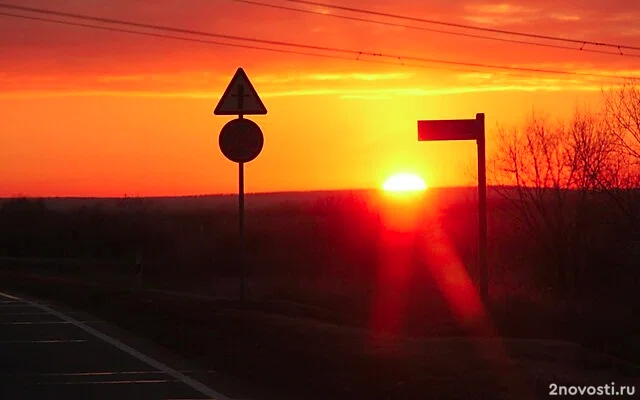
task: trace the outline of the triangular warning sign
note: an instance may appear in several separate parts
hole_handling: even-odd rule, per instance
[[[267,110],[250,81],[248,77],[242,68],[238,68],[225,91],[214,111],[214,115],[260,115],[267,114]]]

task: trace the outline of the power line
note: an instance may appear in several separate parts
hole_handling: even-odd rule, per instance
[[[577,44],[598,46],[616,48],[621,52],[622,49],[633,50],[640,50],[640,47],[627,45],[566,38],[522,32],[475,26],[449,22],[433,20],[381,12],[358,8],[342,6],[306,0],[282,0],[288,2],[309,5],[324,7],[332,9],[379,16],[417,22],[467,29],[496,33],[547,40],[558,41]]]
[[[44,22],[48,22],[71,26],[90,28],[109,31],[154,37],[222,46],[274,52],[279,53],[319,57],[323,58],[344,60],[389,65],[413,67],[430,70],[441,70],[459,72],[476,72],[476,70],[447,67],[427,66],[419,64],[379,60],[375,60],[335,55],[314,53],[291,50],[224,42],[162,34],[138,31],[127,29],[104,26],[39,17],[0,12],[0,16],[4,16]],[[536,75],[503,72],[499,72],[504,75],[520,77],[531,77]],[[603,83],[609,83],[602,81],[597,81]]]
[[[439,70],[459,72],[477,72],[476,70],[450,67],[427,66],[418,64],[379,60],[375,60],[335,55],[314,53],[249,45],[223,42],[210,40],[193,38],[147,32],[104,26],[39,17],[0,12],[0,16],[4,16],[38,21],[55,23],[64,25],[96,29],[131,34],[169,39],[192,42],[221,46],[274,52],[279,53],[318,57],[323,58],[362,62],[397,66],[414,67],[429,70]],[[500,74],[509,76],[530,78],[535,77],[542,78],[541,76],[529,74],[521,74],[517,73],[500,71]],[[611,84],[613,82],[601,81],[594,82]]]
[[[241,41],[246,41],[272,45],[276,45],[302,48],[314,50],[327,50],[327,48],[322,46],[305,45],[301,44],[294,44],[278,41],[243,37],[239,36],[199,31],[144,23],[92,16],[87,15],[63,12],[52,10],[36,8],[7,4],[0,4],[0,8],[5,8],[22,11],[66,17],[93,21],[98,22],[122,25],[133,26],[140,28],[168,31],[177,33],[204,36]],[[344,50],[332,50],[337,52],[350,53],[350,51]]]
[[[236,2],[251,5],[296,12],[348,20],[375,24],[423,31],[465,37],[497,41],[501,42],[535,46],[585,52],[640,58],[640,54],[633,54],[593,49],[585,49],[583,45],[581,48],[520,40],[510,39],[460,32],[449,31],[396,23],[336,14],[328,14],[318,11],[296,8],[250,0],[229,0]]]
[[[616,75],[596,74],[573,71],[520,67],[456,61],[419,57],[362,51],[289,42],[245,37],[225,34],[215,33],[179,28],[99,17],[28,7],[6,4],[0,4],[0,8],[6,8],[38,13],[95,21],[106,23],[132,26],[143,28],[167,31],[185,34],[204,36],[264,44],[338,53],[349,54],[359,57],[368,56],[392,59],[403,63],[407,61],[414,61],[435,64],[441,64],[468,67],[514,71],[577,76],[613,79],[628,79],[633,77]]]
[[[257,46],[245,45],[234,43],[228,43],[216,41],[162,34],[138,31],[126,29],[75,22],[59,20],[48,18],[22,15],[0,12],[0,16],[4,16],[38,21],[55,23],[65,25],[71,26],[91,28],[124,33],[163,38],[174,39],[185,41],[196,42],[215,45],[249,49],[273,51],[283,53],[302,55],[315,55],[325,57],[341,59],[352,60],[352,58],[322,54],[317,54],[290,50],[269,48]]]
[[[126,29],[67,21],[8,13],[0,12],[0,16],[5,16],[45,22],[49,22],[72,26],[98,29],[138,35],[171,39],[230,47],[269,51],[281,53],[309,56],[316,56],[320,57],[354,61],[352,57],[313,53],[290,50],[248,45],[193,38],[147,32],[138,31]],[[396,65],[400,65],[395,62],[389,62],[381,60],[374,60],[362,59],[357,61],[378,63]],[[411,66],[424,67],[423,65],[410,64]],[[468,70],[459,70],[467,72]]]
[[[274,52],[278,53],[320,57],[324,58],[363,62],[380,64],[410,66],[412,67],[433,69],[462,72],[475,72],[473,70],[458,68],[432,67],[434,66],[427,67],[424,65],[403,63],[390,61],[363,59],[336,55],[305,52],[292,50],[272,48],[259,46],[238,44],[202,39],[193,38],[147,32],[138,31],[127,29],[104,26],[39,17],[0,12],[0,16],[4,16],[44,22],[48,22],[71,26],[90,28],[123,33],[177,40],[222,46]],[[504,74],[515,76],[529,77],[532,75],[514,74],[502,72]]]

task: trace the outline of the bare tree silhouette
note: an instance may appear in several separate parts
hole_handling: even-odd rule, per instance
[[[608,192],[630,224],[636,226],[640,219],[640,168],[640,79],[632,79],[626,81],[621,87],[612,89],[608,91],[603,91],[605,120],[607,129],[616,139],[617,164],[607,175],[602,177],[601,186]]]
[[[600,228],[606,209],[597,206],[602,200],[602,181],[619,172],[618,155],[615,150],[617,137],[611,133],[598,113],[587,110],[577,110],[569,122],[553,122],[546,116],[534,112],[522,126],[508,129],[500,128],[498,134],[498,149],[490,164],[491,177],[498,193],[507,201],[507,208],[516,224],[513,228],[535,243],[534,263],[542,280],[566,293],[576,291],[579,278],[584,274],[593,256],[596,233]]]

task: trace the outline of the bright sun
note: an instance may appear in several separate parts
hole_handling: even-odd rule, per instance
[[[410,192],[423,191],[427,188],[425,183],[423,179],[419,176],[415,174],[409,173],[401,173],[392,176],[385,181],[383,185],[383,190],[391,192]]]

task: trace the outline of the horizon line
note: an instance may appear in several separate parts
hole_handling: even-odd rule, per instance
[[[4,196],[0,196],[0,199],[14,199],[18,198],[35,199],[142,199],[165,198],[205,197],[226,196],[233,196],[238,195],[238,192],[226,192],[222,193],[187,194],[165,195],[156,195],[142,196],[125,194],[122,196],[84,196],[70,195],[36,196],[19,194]],[[289,194],[298,193],[340,192],[357,191],[378,191],[383,190],[380,188],[339,188],[335,189],[294,190],[267,191],[245,192],[245,195]],[[437,189],[447,189],[476,188],[476,185],[454,185],[452,186],[431,186],[426,190]]]

